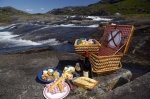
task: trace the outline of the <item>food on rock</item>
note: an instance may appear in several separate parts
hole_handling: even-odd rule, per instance
[[[72,82],[76,85],[82,87],[86,89],[93,89],[98,83],[99,82],[95,80],[87,77],[79,77],[77,78]]]
[[[94,44],[94,43],[93,39],[85,40],[87,39],[83,40],[79,40],[78,46],[79,45],[89,45]]]
[[[63,92],[64,90],[64,86],[65,88],[64,83],[64,82],[66,79],[71,80],[73,79],[73,74],[71,73],[75,72],[75,68],[71,66],[69,67],[65,67],[63,72],[60,78],[59,76],[53,83],[54,84],[52,84],[48,87],[48,91],[52,93],[54,93]],[[53,75],[56,75],[57,73],[56,74],[54,73]]]
[[[60,74],[59,72],[55,70],[55,72],[53,69],[49,69],[47,70],[43,70],[42,79],[48,81],[54,80],[58,78],[59,78]]]

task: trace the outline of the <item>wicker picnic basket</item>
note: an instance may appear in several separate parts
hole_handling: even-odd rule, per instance
[[[105,56],[100,56],[93,54],[91,54],[90,59],[90,60],[92,67],[92,71],[98,74],[104,73],[112,71],[115,71],[121,68],[122,66],[121,61],[120,63],[121,59],[121,57],[124,55],[119,55]]]
[[[94,44],[84,45],[80,45],[77,43],[79,39],[76,39],[74,46],[75,48],[76,53],[83,55],[84,54],[87,52],[92,53],[97,53],[101,45],[97,40],[93,39],[95,43]]]
[[[95,73],[99,74],[103,74],[108,72],[115,71],[121,68],[122,67],[121,60],[123,56],[127,51],[128,50],[131,39],[133,33],[134,27],[130,25],[119,25],[115,26],[113,25],[109,25],[105,27],[104,32],[104,38],[102,40],[101,46],[98,53],[94,54],[96,53],[91,53],[89,59],[92,66],[92,71]],[[113,49],[109,47],[105,44],[109,43],[105,41],[109,40],[106,38],[108,38],[108,34],[112,31],[116,30],[117,28],[120,31],[121,35],[121,37],[123,41],[121,41],[122,44],[118,47]]]

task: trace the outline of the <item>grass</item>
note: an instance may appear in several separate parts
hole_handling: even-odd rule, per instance
[[[149,7],[150,3],[150,2],[146,2],[145,0],[145,2],[140,0],[123,0],[123,1],[116,3],[112,4],[106,3],[108,4],[99,4],[90,6],[90,8],[94,11],[98,11],[103,10],[107,12],[112,15],[112,14],[116,14],[114,13],[118,12],[125,15],[128,14],[146,14],[150,13],[150,5]]]
[[[145,18],[149,19],[150,17],[150,2],[146,1],[138,0],[123,0],[117,3],[111,4],[110,3],[102,4],[99,3],[95,4],[82,8],[83,7],[76,8],[75,7],[73,11],[67,10],[62,11],[64,12],[59,12],[58,15],[114,15],[116,13],[120,13],[124,18],[129,19],[140,19]],[[13,9],[9,10],[11,9],[1,10],[0,8],[0,23],[9,23],[13,21],[14,21],[14,16],[17,16],[17,18],[22,17],[20,18],[27,19],[36,19],[34,18],[41,19],[47,19],[50,17],[46,14],[31,14],[25,13],[21,11]]]
[[[126,15],[122,15],[122,17],[124,17],[126,19],[150,19],[150,14],[128,14]]]
[[[150,5],[149,7],[150,3],[149,1],[135,0],[124,0],[120,1],[121,2],[110,4],[112,3],[107,3],[103,4],[99,3],[93,4],[83,8],[82,7],[80,8],[75,8],[72,10],[67,10],[59,11],[57,12],[56,10],[56,14],[61,15],[75,15],[73,14],[80,15],[114,15],[116,13],[121,13],[122,15],[135,14],[146,14],[150,13]]]
[[[12,9],[14,10],[8,9],[0,9],[0,23],[9,23],[13,21],[13,17],[14,15],[17,16],[21,16],[19,15],[25,16],[29,14],[22,12],[18,10]]]

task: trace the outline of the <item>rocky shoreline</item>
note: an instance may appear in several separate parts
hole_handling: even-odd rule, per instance
[[[75,63],[79,61],[82,58],[78,55],[73,53],[68,53],[53,51],[43,51],[41,52],[27,53],[0,55],[1,58],[0,63],[0,75],[1,79],[0,84],[1,87],[0,92],[0,98],[3,99],[9,99],[11,96],[11,99],[31,99],[29,98],[35,99],[37,98],[44,99],[42,92],[44,87],[44,85],[40,83],[36,79],[36,78],[38,71],[44,68],[49,67],[55,67],[63,61],[64,62],[70,65],[75,65]],[[79,88],[72,89],[71,92],[67,98],[68,99],[74,99],[74,98],[78,99],[82,98],[91,99],[91,98],[98,99],[98,97],[102,97],[103,95],[107,95],[107,92],[112,91],[120,86],[124,85],[130,81],[133,75],[130,70],[126,69],[120,69],[120,70],[111,74],[103,76],[95,76],[94,78],[98,80],[99,84],[94,90],[90,91],[89,91]]]
[[[150,90],[149,86],[150,82],[149,76],[150,68],[150,56],[149,52],[150,48],[149,44],[150,40],[150,26],[149,21],[136,21],[138,20],[132,21],[130,20],[127,24],[131,24],[135,25],[135,31],[131,45],[131,46],[127,55],[123,58],[122,63],[124,64],[123,69],[120,70],[110,75],[98,77],[97,79],[101,82],[101,86],[92,91],[86,91],[82,89],[78,89],[72,92],[67,98],[68,99],[74,99],[74,98],[78,99],[82,98],[91,99],[100,99],[98,98],[107,99],[113,99],[113,98],[117,99],[121,98],[126,99],[126,98],[133,99],[134,96],[138,97],[138,96],[142,98],[143,95],[145,99],[148,99]],[[18,52],[11,54],[0,55],[1,59],[0,60],[0,98],[3,99],[16,99],[44,99],[42,92],[44,87],[44,85],[36,81],[36,76],[39,70],[49,66],[54,66],[54,67],[58,65],[60,61],[64,60],[67,61],[71,61],[70,64],[75,64],[73,63],[79,61],[80,57],[80,56],[74,53],[63,52],[57,51],[50,47],[43,47],[45,48],[40,48],[28,50],[29,51]],[[100,28],[98,28],[100,31],[90,37],[96,38],[98,41],[101,35],[102,37],[102,32]],[[118,81],[119,81],[120,77],[123,78],[123,82],[121,79],[120,85],[116,86]],[[141,92],[141,91],[145,91],[143,94],[139,95],[137,94]],[[137,71],[136,72],[135,68],[140,67]],[[140,91],[136,90],[139,88],[143,89]],[[133,79],[131,78],[136,75],[137,76]],[[138,70],[144,70],[144,72],[139,71]],[[132,82],[127,83],[129,82],[128,81],[132,80]],[[73,44],[73,41],[69,43]],[[139,78],[136,78],[140,76],[143,76]],[[126,95],[129,93],[131,95]],[[83,91],[84,95],[82,93]]]

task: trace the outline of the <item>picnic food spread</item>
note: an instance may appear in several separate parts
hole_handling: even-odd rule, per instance
[[[70,67],[66,67],[64,68],[64,72],[67,72],[71,73],[75,72],[75,68],[71,66]]]
[[[95,80],[87,77],[79,77],[74,80],[73,81],[74,84],[81,87],[88,89],[93,89],[98,83],[99,82]]]
[[[76,63],[75,68],[75,70],[79,72],[80,70],[81,72],[81,68],[79,64],[79,63]]]
[[[89,45],[94,44],[94,43],[93,39],[88,39],[90,40],[82,39],[84,40],[80,39],[78,41],[78,45]]]
[[[62,74],[61,74],[56,70],[58,69],[50,69],[52,68],[42,70],[42,74],[41,76],[43,80],[54,80],[49,84],[47,84],[43,91],[43,94],[46,99],[48,99],[54,97],[57,99],[61,98],[59,96],[63,97],[64,95],[64,98],[66,94],[66,97],[69,93],[68,91],[70,90],[69,85],[66,84],[65,80],[69,80],[74,83],[71,83],[75,85],[75,86],[82,87],[86,89],[93,89],[96,85],[98,82],[96,80],[88,78],[89,77],[77,77],[74,79],[73,75],[76,71],[76,67],[75,69],[76,64],[79,65],[79,63],[76,63],[75,66],[68,66],[64,67],[63,72],[62,70]]]
[[[83,88],[92,90],[98,83],[99,82],[95,80],[90,78],[89,74],[92,72],[98,74],[100,74],[115,71],[121,68],[122,66],[121,62],[120,61],[124,54],[127,52],[131,38],[134,28],[132,25],[120,25],[116,26],[112,25],[109,25],[105,27],[103,41],[101,44],[96,40],[94,39],[78,39],[76,40],[74,45],[76,53],[77,53],[85,57],[84,62],[84,67],[81,68],[79,63],[77,63],[73,66],[67,66],[62,70],[62,74],[56,70],[52,69],[43,70],[41,76],[43,80],[48,80],[46,81],[53,80],[53,82],[48,85],[48,86],[44,88],[43,94],[45,98],[50,99],[50,98],[61,99],[65,97],[69,94],[70,89],[68,80],[72,82],[72,84]],[[75,72],[76,73],[78,73],[81,71],[83,74],[83,76],[81,75],[74,77]],[[65,82],[67,79],[67,83]]]
[[[58,79],[60,75],[58,71],[55,70],[55,72],[53,69],[49,69],[47,70],[43,70],[42,79],[45,80],[50,81],[51,80],[55,80],[57,77]]]
[[[54,69],[50,68],[42,70],[42,74],[41,76],[42,80],[48,81],[52,81],[44,88],[43,93],[44,97],[47,99],[53,98],[58,99],[62,99],[62,97],[66,97],[69,93],[70,89],[70,87],[74,85],[74,86],[81,87],[87,89],[93,89],[98,83],[99,82],[95,80],[87,77],[81,77],[81,72],[83,72],[83,70],[81,68],[80,63],[76,63],[76,64],[73,65],[75,66],[68,65],[70,66],[65,66],[61,73],[57,71],[59,70],[58,69]],[[81,40],[81,42],[79,42],[79,45],[88,45],[86,46],[90,45],[94,44],[94,43],[93,39],[88,39],[90,40]],[[75,75],[73,74],[77,73],[79,76],[74,77]],[[69,84],[70,81],[72,85]],[[67,83],[65,82],[66,80],[67,82]]]
[[[101,45],[97,40],[93,39],[87,39],[89,40],[85,39],[76,39],[74,44],[75,52],[78,54],[82,55],[86,57],[87,56],[85,56],[87,52],[93,53],[97,53],[97,52],[101,46]]]
[[[69,79],[73,77],[72,74],[71,74],[68,72],[64,72],[61,77],[60,77],[56,80],[54,82],[50,87],[49,85],[49,92],[54,92],[52,91],[56,88],[54,87],[59,87],[60,92],[62,92],[64,90],[63,83],[65,79]]]

